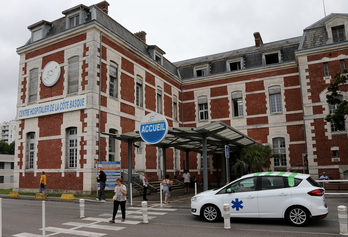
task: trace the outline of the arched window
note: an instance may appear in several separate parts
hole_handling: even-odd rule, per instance
[[[116,139],[114,137],[110,136],[109,137],[109,161],[116,161]],[[114,129],[109,129],[109,133],[113,134],[117,134],[117,131]]]
[[[200,121],[204,121],[209,119],[208,114],[208,101],[206,96],[203,96],[198,98],[198,103],[199,119]]]
[[[118,69],[116,65],[114,64],[109,66],[109,93],[110,97],[117,98],[118,98]]]
[[[79,56],[74,56],[68,60],[68,94],[75,93],[79,92],[78,91],[79,73]]]
[[[27,139],[27,150],[28,148],[27,157],[27,168],[30,169],[34,168],[35,148],[35,133],[33,132],[29,133],[28,132]]]
[[[241,91],[237,91],[232,93],[232,99],[233,113],[233,117],[243,117],[243,102],[242,93]]]
[[[276,113],[282,113],[282,109],[281,94],[281,90],[280,86],[274,86],[269,88],[270,107],[270,110],[271,114]]]
[[[274,153],[279,155],[279,157],[278,158],[274,158],[274,166],[277,167],[282,167],[287,166],[286,149],[285,143],[285,139],[281,137],[277,137],[279,138],[273,138],[273,149]]]
[[[139,107],[143,107],[143,82],[142,78],[138,75],[137,74],[136,83],[136,105]]]
[[[75,127],[73,128],[68,128],[67,131],[67,164],[68,168],[76,168],[77,166],[77,128]]]

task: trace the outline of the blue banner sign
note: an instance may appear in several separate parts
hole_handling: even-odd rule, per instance
[[[18,114],[17,112],[18,119],[24,119],[28,118],[41,116],[53,114],[78,110],[86,108],[86,95],[81,95],[83,96],[79,96],[71,97],[60,100],[53,101],[45,103],[32,105],[23,107],[18,109]]]

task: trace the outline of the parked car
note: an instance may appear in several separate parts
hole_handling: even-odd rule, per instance
[[[222,218],[223,212],[223,205],[226,203],[230,204],[230,217],[245,218],[284,218],[291,224],[297,226],[305,226],[310,219],[319,218],[325,218],[328,213],[328,209],[325,203],[324,189],[313,179],[307,174],[284,172],[262,172],[245,175],[219,189],[206,191],[198,194],[191,199],[191,215],[200,216],[207,221],[216,221]]]

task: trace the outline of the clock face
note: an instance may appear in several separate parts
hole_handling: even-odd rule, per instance
[[[58,63],[54,61],[50,61],[52,62],[47,63],[42,73],[42,81],[44,84],[45,85],[49,87],[54,85],[59,79],[60,75],[60,67]]]

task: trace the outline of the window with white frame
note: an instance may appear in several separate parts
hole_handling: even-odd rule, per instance
[[[174,121],[178,121],[178,118],[177,113],[178,115],[177,108],[177,98],[175,97],[173,97],[173,117]]]
[[[143,81],[141,77],[139,76],[137,76],[136,81],[136,105],[139,107],[143,107]]]
[[[162,114],[162,91],[159,87],[157,90],[157,113]]]
[[[70,128],[68,129],[67,130],[67,164],[68,168],[76,168],[77,166],[77,128]]]
[[[117,66],[113,65],[110,66],[109,79],[109,93],[110,97],[117,98],[118,96],[118,75],[117,77],[118,70]]]
[[[241,57],[240,59],[236,59],[228,60],[227,63],[227,70],[230,71],[234,71],[243,69],[243,60]]]
[[[28,141],[27,146],[28,150],[27,157],[27,168],[30,169],[34,168],[35,149],[35,134],[33,131],[32,133],[28,133],[27,137]]]
[[[208,75],[208,65],[204,65],[202,66],[198,66],[194,68],[194,71],[195,77],[203,77]]]
[[[158,64],[163,65],[163,56],[159,53],[155,52],[155,56],[154,54],[155,60]]]
[[[78,14],[76,15],[74,15],[68,18],[69,28],[75,27],[76,26],[80,24],[80,15]]]
[[[4,183],[4,176],[0,176],[0,183]]]
[[[113,136],[109,136],[109,161],[116,161],[116,140]],[[115,129],[109,129],[109,133],[114,134],[116,135],[117,133]]]
[[[332,29],[333,41],[334,42],[341,42],[346,40],[345,37],[345,30],[344,25],[339,25],[341,26],[337,26],[330,28]]]
[[[79,92],[78,91],[79,71],[79,56],[74,56],[68,60],[68,94]]]
[[[270,106],[270,110],[272,114],[278,113],[282,113],[282,109],[281,94],[281,90],[280,86],[273,86],[275,87],[270,87],[269,90]]]
[[[200,154],[200,169],[203,170],[204,166],[203,158],[203,154]],[[207,155],[207,170],[210,170],[210,155]]]
[[[274,159],[274,166],[277,167],[283,167],[287,165],[286,151],[285,140],[284,138],[280,137],[276,138],[273,138],[273,151],[274,153],[279,155],[279,157],[275,158]]]
[[[325,77],[330,75],[329,72],[329,67],[327,62],[326,62],[323,64],[324,68],[324,75]]]
[[[280,51],[278,51],[276,52],[264,53],[263,55],[263,59],[264,65],[267,65],[271,64],[280,63],[281,61],[281,55]]]
[[[29,103],[32,103],[37,101],[37,97],[38,83],[38,68],[36,68],[31,70],[30,69],[29,78]]]
[[[340,104],[329,104],[329,114],[334,114],[339,105]],[[345,127],[342,129],[341,130],[336,127],[334,122],[332,121],[330,122],[331,126],[331,132],[338,132],[347,130],[345,128]],[[339,94],[338,99],[342,101],[344,96],[340,95]]]
[[[206,96],[203,96],[198,98],[198,104],[199,120],[202,121],[210,119],[208,117],[208,101]]]
[[[232,95],[233,113],[233,117],[243,117],[243,103],[242,92],[240,91],[236,91],[238,92],[233,92]]]
[[[0,169],[5,169],[5,162],[0,162]]]

